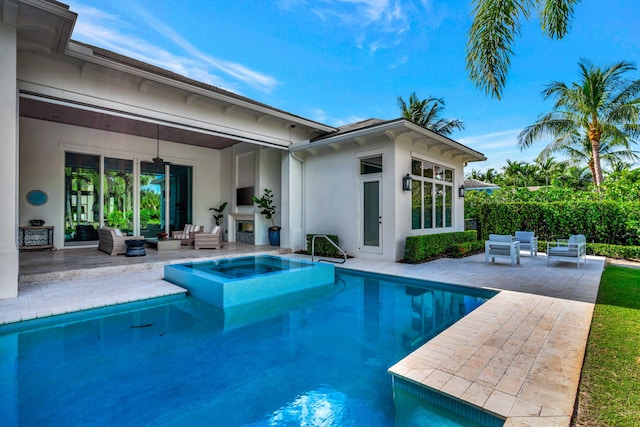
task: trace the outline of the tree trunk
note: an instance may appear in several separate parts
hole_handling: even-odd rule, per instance
[[[596,185],[596,187],[599,191],[603,180],[603,176],[601,166],[599,147],[599,140],[594,140],[591,142],[592,148],[593,164],[594,178]]]
[[[603,180],[603,176],[601,166],[600,156],[599,143],[601,136],[601,132],[597,123],[594,117],[589,129],[588,137],[591,143],[592,151],[593,169],[594,179],[596,186],[599,192]]]

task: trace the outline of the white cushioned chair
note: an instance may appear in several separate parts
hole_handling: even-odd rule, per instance
[[[112,256],[126,253],[127,249],[126,242],[128,240],[144,240],[144,236],[127,236],[117,228],[110,228],[106,227],[98,229],[99,242],[98,249]]]
[[[489,264],[489,257],[495,264],[495,257],[503,257],[511,259],[511,265],[520,264],[520,242],[514,240],[514,237],[510,235],[505,235],[489,234],[489,240],[485,241],[485,262]]]
[[[530,255],[534,257],[537,256],[538,244],[538,238],[536,237],[534,232],[524,231],[515,231],[515,240],[520,242],[520,251],[525,250],[529,251]]]
[[[579,234],[577,235],[572,235],[567,239],[561,239],[556,242],[547,242],[547,248],[548,266],[552,257],[565,260],[576,260],[578,269],[580,268],[581,259],[586,265],[586,239],[584,235]]]
[[[172,239],[177,239],[181,240],[181,245],[194,245],[194,236],[198,233],[202,233],[204,226],[198,225],[186,224],[184,229],[177,231],[173,231],[171,235]]]

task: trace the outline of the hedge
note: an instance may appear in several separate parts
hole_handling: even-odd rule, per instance
[[[341,253],[324,238],[319,238],[315,240],[315,256],[321,256],[335,258],[342,257]],[[318,234],[307,234],[306,237],[307,249],[307,253],[311,255],[312,253],[312,242],[313,236]],[[327,237],[332,241],[339,247],[339,239],[337,235],[332,234],[328,234]]]
[[[410,263],[421,263],[438,256],[457,251],[454,249],[450,249],[451,245],[459,244],[467,242],[473,242],[477,240],[477,232],[474,230],[467,230],[469,231],[413,236],[406,237],[404,257],[404,261]],[[460,246],[458,246],[458,254],[460,250]]]
[[[534,231],[540,240],[556,240],[560,238],[566,238],[572,234],[584,234],[588,242],[594,242],[618,245],[640,245],[640,203],[621,203],[606,201],[599,202],[587,201],[546,203],[536,202],[487,203],[479,204],[476,208],[479,224],[479,240],[486,240],[491,233],[500,234],[513,234],[518,230]]]

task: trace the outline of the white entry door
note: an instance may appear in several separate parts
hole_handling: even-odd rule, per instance
[[[381,181],[380,177],[368,176],[363,176],[361,179],[361,209],[360,234],[361,238],[360,247],[361,251],[371,253],[382,254],[382,204]]]

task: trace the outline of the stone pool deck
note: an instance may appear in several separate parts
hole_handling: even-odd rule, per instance
[[[499,294],[391,368],[392,374],[449,395],[506,419],[505,426],[568,426],[572,416],[589,329],[605,258],[589,257],[588,263],[577,268],[574,262],[553,262],[548,266],[545,254],[534,257],[523,256],[519,266],[511,266],[507,261],[499,260],[494,264],[485,264],[483,254],[460,259],[442,259],[419,265],[375,261],[358,258],[351,259],[342,267],[447,283],[500,290]],[[183,289],[162,280],[164,264],[177,260],[125,264],[130,262],[117,257],[120,265],[105,266],[82,273],[77,269],[69,272],[57,271],[51,275],[35,273],[22,277],[18,298],[0,301],[0,324],[170,295],[185,293]],[[235,255],[230,252],[217,252],[211,258]],[[243,256],[252,251],[241,249]]]
[[[348,267],[387,274],[425,279],[440,282],[500,290],[499,294],[389,369],[392,374],[449,395],[506,419],[504,426],[569,426],[573,412],[588,335],[605,259],[600,257],[589,257],[587,264],[578,269],[575,262],[552,262],[548,267],[546,255],[521,257],[521,265],[512,267],[507,260],[491,264],[485,263],[483,254],[461,259],[442,259],[419,265],[395,263],[372,263],[359,259],[350,260]]]

